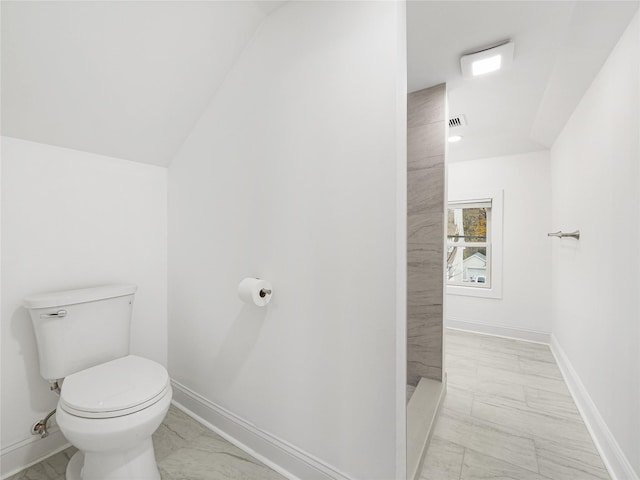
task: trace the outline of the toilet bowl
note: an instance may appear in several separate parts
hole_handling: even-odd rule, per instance
[[[52,383],[52,390],[60,392],[56,414],[58,426],[66,438],[79,450],[69,462],[66,473],[66,480],[161,480],[155,459],[152,436],[166,415],[172,398],[172,390],[166,369],[154,361],[129,354],[131,314],[136,285],[109,285],[36,295],[25,299],[24,304],[29,311],[36,335],[41,375]]]
[[[167,413],[172,397],[172,391],[166,370],[160,365],[147,359],[130,355],[76,373],[66,378],[63,384],[57,412],[57,422],[63,434],[79,450],[67,467],[66,480],[94,480],[137,479],[159,480],[160,476],[156,464],[151,436],[159,426]]]

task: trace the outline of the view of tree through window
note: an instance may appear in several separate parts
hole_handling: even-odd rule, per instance
[[[447,281],[451,284],[462,284],[467,285],[474,284],[485,287],[489,284],[488,252],[489,242],[487,237],[489,214],[490,207],[481,206],[473,204],[462,205],[451,205],[448,210],[447,231],[448,256],[447,261]]]

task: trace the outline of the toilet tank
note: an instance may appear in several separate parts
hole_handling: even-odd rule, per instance
[[[57,380],[81,370],[125,356],[129,354],[130,326],[134,294],[137,289],[136,285],[111,285],[47,293],[24,298],[23,304],[29,311],[34,328],[37,344],[41,376],[48,380]]]

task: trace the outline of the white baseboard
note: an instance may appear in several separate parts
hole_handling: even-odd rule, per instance
[[[56,426],[49,429],[50,435],[44,438],[33,436],[5,447],[0,452],[0,478],[5,479],[67,448],[70,444]]]
[[[539,331],[494,324],[478,322],[447,317],[445,321],[445,327],[458,330],[462,330],[477,333],[502,337],[538,343],[550,344],[550,333]]]
[[[640,479],[612,434],[585,387],[556,338],[552,334],[550,344],[552,352],[560,369],[572,396],[610,475],[613,480],[640,480]]]
[[[230,442],[284,476],[292,480],[353,480],[349,476],[332,467],[316,457],[261,429],[220,406],[210,401],[176,381],[172,381],[174,396],[174,404],[188,415],[217,433]]]

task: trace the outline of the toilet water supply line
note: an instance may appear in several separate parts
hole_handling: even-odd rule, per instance
[[[53,409],[45,418],[38,421],[31,427],[31,431],[32,435],[39,435],[43,438],[47,437],[49,434],[47,427],[48,422],[51,417],[56,413],[56,409]],[[60,393],[60,388],[57,380],[50,383],[50,390],[59,395]]]

